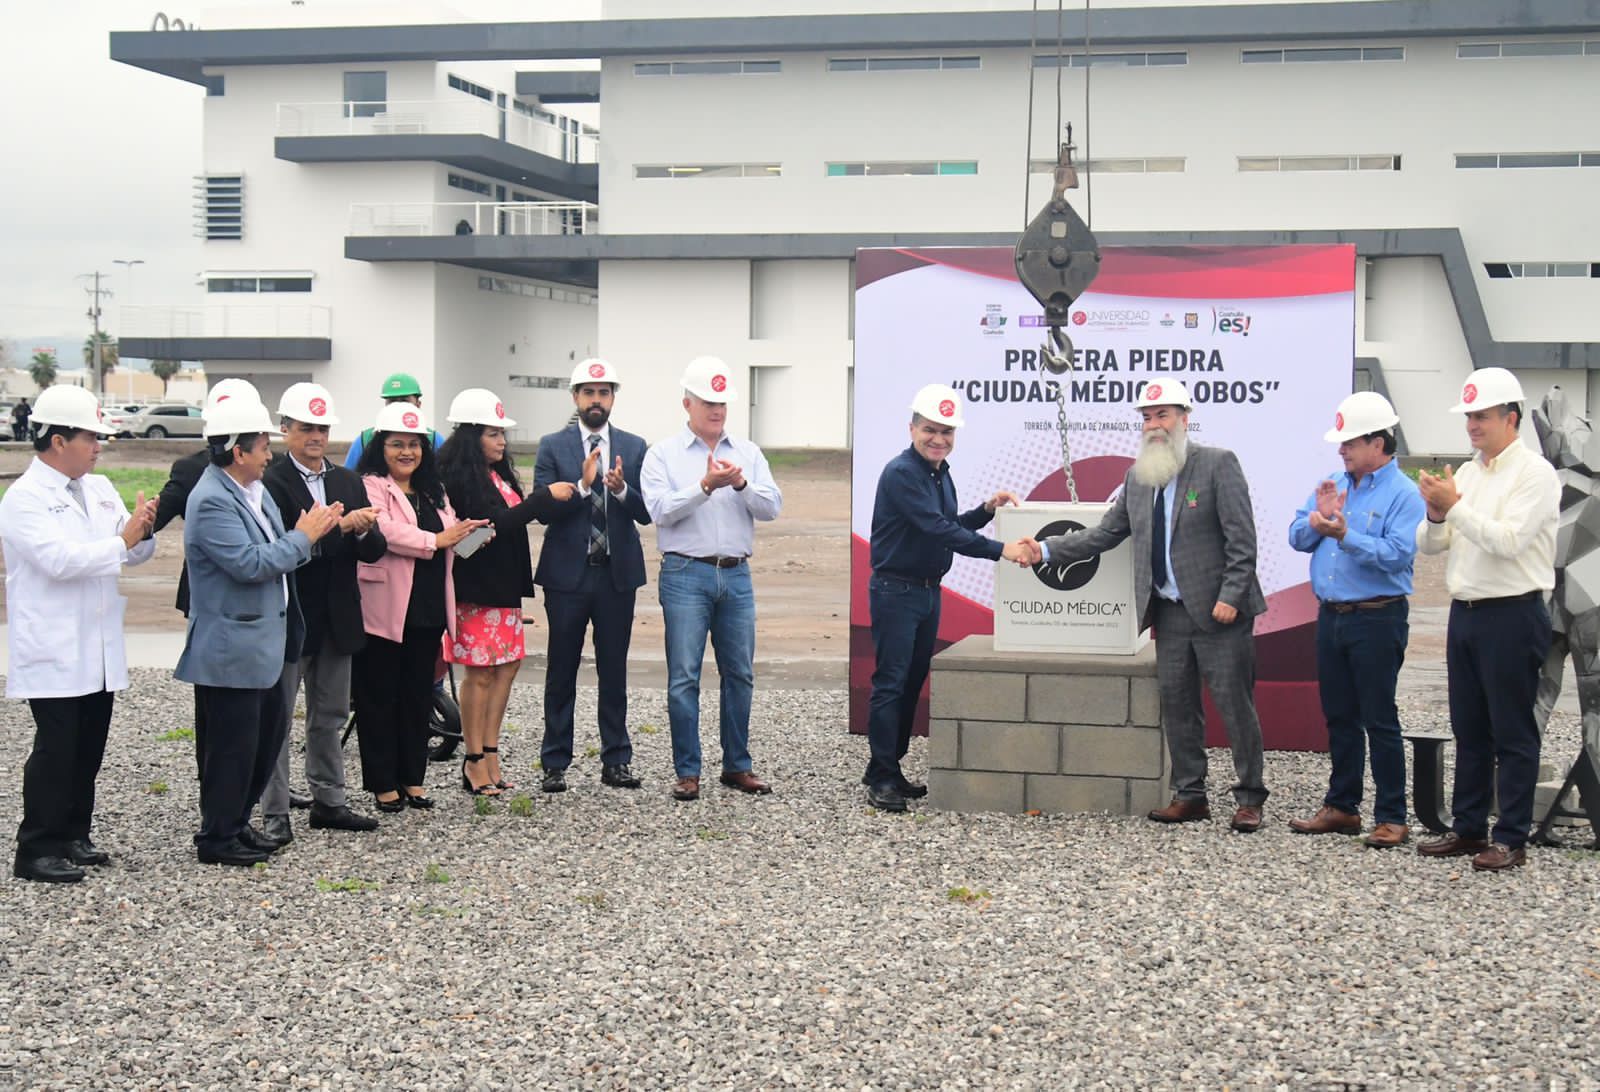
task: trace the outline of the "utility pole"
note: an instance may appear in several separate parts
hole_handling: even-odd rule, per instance
[[[79,279],[87,280],[92,278],[93,288],[86,287],[85,291],[91,296],[91,303],[87,313],[93,324],[91,378],[92,388],[97,397],[103,393],[102,333],[100,323],[102,312],[99,299],[103,295],[109,297],[113,295],[112,290],[101,288],[100,284],[103,275],[98,270],[92,273],[80,275]]]

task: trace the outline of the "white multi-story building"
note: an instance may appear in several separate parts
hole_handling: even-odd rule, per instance
[[[1460,423],[1439,412],[1472,367],[1516,368],[1533,398],[1557,382],[1596,415],[1600,406],[1600,226],[1600,15],[1588,0],[1109,4],[1095,3],[1086,66],[1083,10],[1066,11],[1060,60],[1052,8],[1035,19],[1019,0],[921,0],[914,11],[867,12],[842,0],[785,0],[758,17],[733,0],[605,0],[603,19],[579,22],[113,33],[112,58],[207,86],[201,200],[209,292],[204,307],[181,301],[124,319],[123,353],[203,359],[210,374],[253,374],[266,389],[311,375],[346,405],[365,405],[388,370],[413,370],[438,400],[469,384],[499,390],[529,436],[558,426],[571,410],[564,383],[575,359],[598,352],[625,369],[628,425],[653,436],[678,423],[676,378],[693,355],[721,355],[740,379],[732,426],[771,446],[846,445],[852,408],[853,254],[861,246],[1009,245],[1047,195],[1059,95],[1093,186],[1074,197],[1103,245],[1349,241],[1358,248],[1357,383],[1390,393],[1410,452],[1462,451]],[[542,65],[598,60],[599,72],[551,72]],[[562,112],[586,105],[604,136]]]

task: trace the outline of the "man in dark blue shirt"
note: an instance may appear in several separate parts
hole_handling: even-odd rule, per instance
[[[883,811],[905,812],[908,798],[925,797],[927,789],[904,778],[899,762],[907,754],[918,697],[927,677],[939,623],[941,579],[951,566],[953,553],[1027,564],[1027,552],[1020,543],[1003,544],[979,533],[999,505],[1019,503],[1014,493],[1002,491],[968,512],[960,512],[946,459],[954,447],[956,429],[963,424],[959,397],[952,388],[935,384],[922,388],[911,403],[910,446],[887,463],[878,483],[871,532],[870,615],[875,657],[868,730],[870,758],[863,780],[870,805]]]

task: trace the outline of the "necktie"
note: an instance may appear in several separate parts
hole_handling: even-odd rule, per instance
[[[87,514],[87,507],[86,500],[80,479],[73,479],[68,482],[67,487],[69,493],[86,516]]]
[[[590,494],[590,502],[589,517],[590,521],[589,552],[590,556],[605,556],[608,552],[605,501],[606,488],[598,475]],[[600,447],[601,439],[599,435],[590,435],[588,439],[590,453],[596,451]]]
[[[1152,527],[1152,557],[1153,589],[1159,589],[1167,583],[1168,576],[1166,554],[1166,539],[1167,521],[1164,488],[1156,488]]]

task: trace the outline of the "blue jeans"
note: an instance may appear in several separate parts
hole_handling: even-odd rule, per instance
[[[919,695],[928,675],[940,618],[940,589],[924,587],[891,577],[872,575],[869,585],[871,628],[875,659],[868,723],[869,761],[863,782],[871,786],[896,785],[902,778],[900,761],[908,751]]]
[[[725,569],[677,555],[666,555],[661,562],[658,593],[663,613],[668,674],[668,703],[675,773],[680,778],[701,776],[699,721],[700,680],[706,640],[710,636],[720,680],[720,739],[724,772],[750,772],[753,764],[747,747],[753,686],[753,658],[755,642],[755,607],[748,563]]]
[[[1408,603],[1403,599],[1380,608],[1339,613],[1326,606],[1320,610],[1316,629],[1319,691],[1329,736],[1331,771],[1324,804],[1350,814],[1358,813],[1362,802],[1367,748],[1370,743],[1372,775],[1375,787],[1374,822],[1404,825],[1407,817],[1404,746],[1395,698],[1396,686],[1408,640]]]

